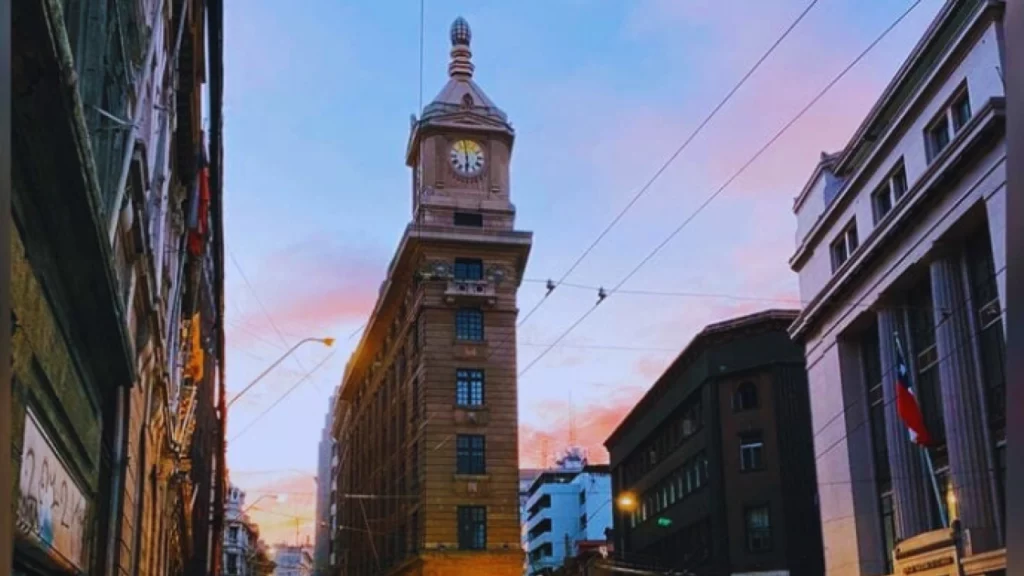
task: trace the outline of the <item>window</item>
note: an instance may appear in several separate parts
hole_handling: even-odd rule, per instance
[[[456,312],[456,339],[466,341],[483,341],[484,336],[483,315],[482,311],[478,309],[467,309],[461,309]]]
[[[484,372],[481,370],[469,369],[458,369],[456,376],[456,403],[460,406],[482,406],[484,403]]]
[[[927,138],[928,158],[930,162],[933,159],[946,148],[950,141],[949,121],[945,111],[927,130]]]
[[[859,245],[858,237],[856,227],[856,221],[852,220],[833,242],[830,248],[832,263],[832,269],[834,273],[846,262]]]
[[[454,212],[454,226],[477,227],[483,227],[483,219],[482,214],[478,213]]]
[[[983,376],[990,437],[994,449],[998,472],[997,489],[1000,506],[1005,501],[1005,435],[1007,410],[1006,397],[1006,346],[1003,319],[1003,307],[1000,301],[997,286],[997,276],[992,251],[991,239],[987,226],[983,225],[968,238],[967,247],[968,276],[970,283],[970,294],[979,355],[978,359]]]
[[[457,474],[477,475],[486,473],[485,456],[485,437],[482,435],[457,435],[456,443],[457,455]]]
[[[968,94],[966,90],[955,99],[951,107],[951,113],[953,124],[954,132],[959,132],[970,120],[972,116],[972,112]]]
[[[486,508],[482,506],[458,506],[458,526],[459,550],[486,550]]]
[[[238,555],[235,553],[229,553],[227,556],[227,563],[226,570],[227,574],[231,575],[235,575],[239,573],[238,560]]]
[[[763,451],[764,447],[762,437],[760,433],[752,433],[741,436],[740,453],[740,465],[741,471],[751,471],[760,470],[763,466]]]
[[[876,224],[892,211],[892,209],[906,193],[908,188],[905,169],[901,160],[896,169],[889,175],[875,192],[872,197],[874,220]]]
[[[585,532],[587,528],[588,518],[586,514],[584,513],[579,517],[580,529],[581,531]]]
[[[585,504],[587,499],[586,496],[586,492],[585,490],[581,490],[579,494],[579,502],[580,506]]]
[[[768,506],[759,506],[746,509],[745,520],[747,539],[747,547],[750,552],[764,552],[771,549],[771,533],[770,514]]]
[[[865,329],[859,341],[862,369],[865,385],[868,391],[869,418],[875,475],[875,482],[880,512],[883,553],[886,564],[885,574],[892,574],[892,554],[895,543],[895,522],[892,497],[891,475],[888,454],[885,418],[884,386],[886,385],[881,363],[881,343],[877,323],[873,323]]]
[[[410,457],[411,462],[409,467],[410,471],[410,489],[415,492],[418,491],[419,485],[419,451],[417,442],[413,442]]]
[[[239,530],[238,526],[230,526],[228,534],[228,541],[233,544],[238,542]]]
[[[414,512],[411,517],[409,526],[410,534],[410,551],[413,553],[418,553],[420,546],[419,514],[418,512]]]
[[[883,531],[883,541],[886,570],[886,574],[893,574],[893,563],[892,554],[894,550],[896,537],[894,509],[891,492],[881,497],[881,515]]]
[[[733,396],[733,408],[736,412],[751,410],[757,408],[758,404],[758,398],[757,389],[754,383],[748,381],[740,384]]]
[[[467,280],[474,281],[483,279],[483,262],[479,259],[456,258],[454,265],[454,280]]]

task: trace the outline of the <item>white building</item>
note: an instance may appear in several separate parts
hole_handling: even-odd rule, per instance
[[[234,485],[229,485],[225,511],[225,527],[223,553],[223,564],[225,576],[255,576],[256,572],[253,568],[256,553],[259,545],[259,534],[257,525],[253,523],[246,513],[245,499],[246,493]]]
[[[331,559],[334,519],[336,508],[333,502],[333,498],[336,484],[331,480],[335,477],[331,472],[337,464],[336,448],[331,431],[333,426],[333,408],[336,397],[336,391],[330,398],[318,448],[318,463],[314,562],[316,574],[328,574],[333,563]]]
[[[811,397],[819,497],[828,575],[893,574],[893,550],[901,541],[940,529],[942,515],[959,519],[965,531],[964,574],[1000,573],[1005,567],[1003,484],[1005,477],[1005,347],[1004,343],[1006,182],[1003,4],[1000,0],[949,0],[847,146],[837,154],[825,154],[794,206],[798,223],[797,248],[789,263],[799,275],[801,299],[808,303],[791,328],[791,335],[805,345]],[[922,450],[910,441],[895,409],[896,343],[902,345],[908,365],[908,374],[936,445],[929,450],[939,487],[937,499]]]
[[[521,529],[521,546],[525,553],[528,552],[527,524],[528,514],[527,503],[529,499],[529,491],[535,480],[545,470],[541,469],[528,468],[519,470],[519,509]],[[523,575],[528,575],[531,573],[528,555],[524,555]]]
[[[576,556],[577,544],[581,542],[607,540],[606,531],[612,526],[611,479],[607,465],[595,466],[588,465],[580,450],[572,449],[559,461],[556,469],[545,471],[535,478],[527,493],[524,527],[528,574],[538,574],[561,567],[567,557]]]
[[[273,559],[276,564],[273,574],[275,576],[311,576],[313,573],[313,561],[312,548],[309,546],[298,546],[282,544],[278,544],[273,547]]]

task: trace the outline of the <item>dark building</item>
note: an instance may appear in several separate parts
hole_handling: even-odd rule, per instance
[[[695,337],[606,441],[610,456],[614,502],[615,560],[626,564],[688,570],[696,574],[727,574],[787,570],[793,576],[824,574],[821,531],[816,504],[816,484],[808,388],[802,348],[791,341],[786,330],[796,317],[797,311],[771,310],[707,326]]]
[[[220,112],[221,53],[220,0],[28,1],[12,6],[12,230],[3,230],[12,240],[12,412],[11,462],[15,487],[13,562],[0,572],[26,576],[58,574],[215,574],[218,539],[207,549],[223,506],[223,483],[213,475],[224,470],[223,416],[212,406],[224,406],[223,255]],[[208,86],[209,132],[202,131],[204,84]]]

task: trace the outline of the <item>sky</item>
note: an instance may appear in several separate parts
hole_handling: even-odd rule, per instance
[[[227,242],[227,368],[229,396],[238,393],[293,345],[306,337],[335,337],[333,348],[308,342],[231,406],[228,423],[228,463],[232,482],[247,491],[252,514],[268,543],[312,538],[318,445],[329,405],[410,215],[410,171],[403,162],[411,118],[421,103],[420,3],[412,0],[249,0],[225,5],[225,190]],[[428,104],[446,82],[450,23],[460,14],[471,24],[475,81],[509,116],[516,130],[511,183],[518,228],[535,232],[533,249],[519,296],[520,310],[529,310],[545,295],[544,280],[560,278],[799,14],[811,0],[525,0],[520,2],[429,0],[423,14],[422,103]],[[768,308],[799,307],[796,277],[786,264],[795,247],[794,201],[821,155],[842,149],[940,8],[942,0],[925,0],[813,107],[621,287],[626,291],[671,292],[663,295],[615,293],[519,378],[521,467],[548,464],[571,440],[587,449],[592,461],[607,461],[603,441],[691,338],[706,324]],[[518,332],[519,366],[525,368],[595,303],[597,286],[614,287],[690,216],[913,2],[909,0],[819,0],[802,22]]]

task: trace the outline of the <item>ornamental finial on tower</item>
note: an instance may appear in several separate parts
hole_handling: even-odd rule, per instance
[[[462,45],[469,46],[471,41],[471,31],[468,22],[460,16],[456,18],[451,27],[450,34],[452,46]]]
[[[470,50],[471,32],[468,22],[463,17],[458,17],[451,26],[450,35],[452,46],[451,53],[451,60],[449,66],[449,75],[453,77],[472,78],[474,67],[471,61],[472,54]]]

